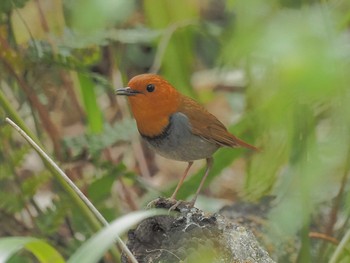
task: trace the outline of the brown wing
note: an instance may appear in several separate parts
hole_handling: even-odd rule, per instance
[[[195,101],[190,98],[184,96],[180,105],[179,111],[185,114],[189,119],[191,123],[192,127],[192,132],[197,135],[207,140],[222,146],[237,147],[243,147],[252,149],[257,151],[257,148],[237,138],[233,135],[228,132],[226,128],[215,116],[210,113],[203,107]]]

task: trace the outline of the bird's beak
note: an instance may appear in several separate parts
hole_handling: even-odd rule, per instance
[[[139,91],[131,89],[130,87],[125,87],[127,88],[120,88],[115,90],[116,95],[134,96],[140,93]]]

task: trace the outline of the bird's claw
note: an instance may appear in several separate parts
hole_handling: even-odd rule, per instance
[[[175,204],[170,207],[168,211],[170,212],[173,211],[177,210],[179,211],[183,209],[187,209],[187,210],[192,208],[194,207],[194,203],[193,200],[189,202],[187,201],[181,200],[177,200]]]
[[[168,209],[169,212],[175,211],[179,211],[183,209],[191,209],[194,205],[194,204],[193,200],[189,202],[188,201],[178,200],[177,200],[173,198],[166,198],[160,197],[148,203],[146,207],[148,208],[146,209],[157,208],[161,208]]]
[[[170,207],[174,206],[178,201],[172,198],[157,197],[156,199],[149,202],[146,207],[147,209],[156,208],[163,208],[168,209]]]
[[[178,207],[183,201],[179,200],[176,201],[174,198],[174,200],[177,202],[175,204],[171,206],[168,210],[168,214],[169,213],[176,210]]]

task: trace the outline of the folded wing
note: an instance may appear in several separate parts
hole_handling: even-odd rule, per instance
[[[192,133],[198,135],[204,139],[217,144],[221,146],[236,147],[243,147],[255,150],[259,150],[255,147],[239,139],[227,131],[226,127],[213,115],[210,113],[202,106],[192,99],[184,96],[179,108],[179,112],[184,113],[189,119],[192,126]]]

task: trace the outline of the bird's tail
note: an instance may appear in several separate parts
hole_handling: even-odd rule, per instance
[[[256,151],[260,151],[260,149],[250,144],[249,144],[242,140],[238,138],[231,134],[230,133],[233,144],[229,146],[234,147],[242,147],[250,149]]]

